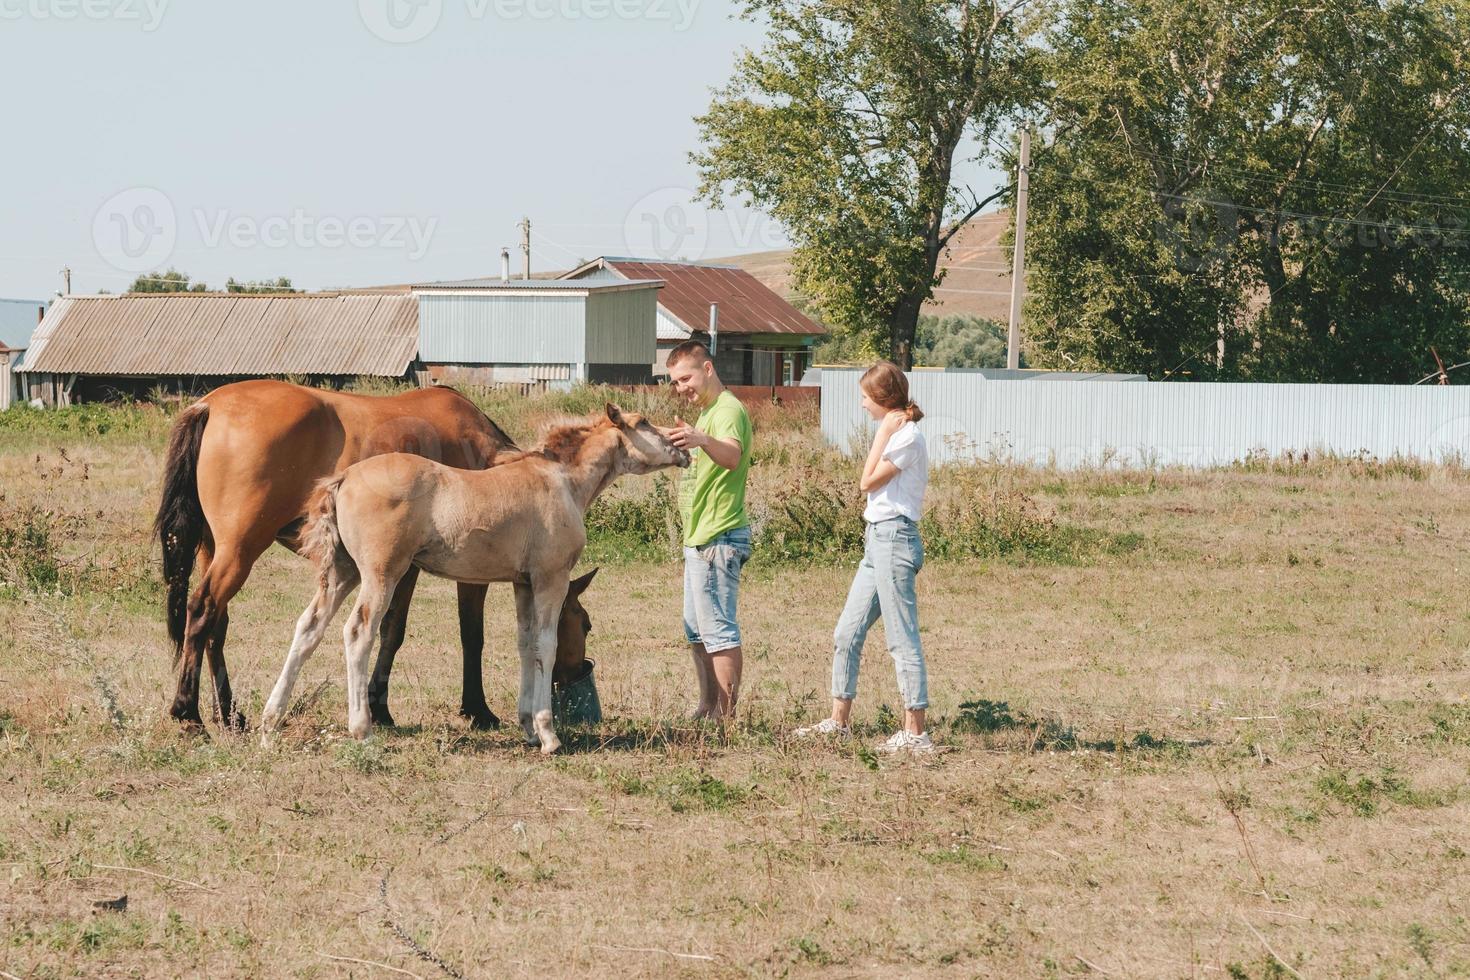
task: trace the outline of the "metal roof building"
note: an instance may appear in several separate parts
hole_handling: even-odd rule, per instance
[[[668,348],[691,338],[710,344],[710,313],[712,305],[718,307],[716,360],[722,379],[733,385],[796,384],[810,362],[810,349],[827,331],[745,270],[729,266],[604,255],[564,274],[562,279],[583,282],[662,280],[664,285],[658,296],[657,339],[661,348],[658,368],[661,373]]]
[[[433,380],[477,384],[569,384],[573,382],[643,383],[652,379],[656,352],[654,324],[661,281],[654,279],[603,281],[583,281],[489,278],[423,284],[415,287],[419,317],[419,357]]]
[[[239,378],[293,375],[320,378],[362,376],[401,377],[407,373],[417,347],[416,303],[413,296],[313,294],[219,294],[175,293],[61,297],[36,329],[20,375],[27,399],[57,404],[145,392],[156,385],[180,389],[214,385]]]
[[[0,410],[8,409],[18,391],[21,379],[14,374],[22,362],[32,334],[49,304],[47,300],[0,299]]]
[[[249,377],[291,376],[342,380],[362,376],[478,384],[567,385],[579,381],[641,384],[653,378],[657,281],[580,282],[493,279],[429,283],[403,290],[279,294],[189,293],[68,296],[58,300],[38,326],[18,377],[24,397],[50,404],[146,393],[156,385],[187,391]]]

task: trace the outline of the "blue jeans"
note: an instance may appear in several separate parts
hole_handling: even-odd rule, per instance
[[[684,630],[689,644],[702,644],[708,653],[718,653],[741,645],[741,635],[737,620],[738,592],[741,570],[753,551],[749,526],[725,531],[700,547],[684,547]]]
[[[916,592],[916,576],[923,564],[923,547],[916,524],[905,516],[866,525],[865,550],[834,633],[832,697],[851,701],[856,696],[859,662],[868,630],[882,616],[889,651],[894,661],[899,689],[906,709],[927,709],[927,673],[919,633]]]

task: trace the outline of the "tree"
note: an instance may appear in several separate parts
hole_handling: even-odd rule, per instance
[[[171,268],[165,272],[158,272],[138,276],[127,291],[131,293],[152,293],[207,292],[209,287],[203,282],[191,283],[188,275],[175,269]]]
[[[988,319],[971,315],[958,314],[941,317],[921,316],[916,333],[914,349],[915,363],[921,366],[953,368],[1005,368],[1007,359],[1008,327]]]
[[[273,281],[269,280],[245,282],[228,279],[226,285],[226,292],[231,293],[254,294],[295,293],[300,291],[294,289],[289,278],[282,276]]]
[[[691,155],[701,174],[700,194],[717,206],[729,190],[742,195],[781,222],[794,242],[793,277],[822,318],[848,332],[871,336],[877,349],[908,369],[912,363],[912,349],[920,308],[943,278],[937,264],[954,233],[990,201],[953,181],[958,151],[968,138],[982,147],[1031,96],[1038,77],[1036,53],[1027,45],[1028,28],[1020,19],[1027,0],[890,0],[748,0],[745,16],[768,23],[764,48],[743,53],[730,82],[717,92],[709,111],[696,119],[705,149]]]
[[[1470,226],[1470,9],[1463,0],[1353,0],[1307,7],[1288,0],[1176,0],[1062,0],[1063,9],[1048,37],[1051,133],[1033,159],[1026,335],[1032,359],[1046,366],[1144,372],[1156,378],[1180,376],[1312,381],[1407,381],[1426,374],[1431,345],[1445,352],[1470,350],[1470,258],[1463,230]]]

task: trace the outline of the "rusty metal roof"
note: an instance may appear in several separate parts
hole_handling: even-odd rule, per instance
[[[729,265],[709,265],[638,258],[603,257],[566,274],[566,278],[577,278],[596,269],[606,268],[629,280],[660,279],[665,285],[659,294],[658,306],[690,331],[707,331],[710,303],[719,304],[718,330],[723,335],[794,334],[820,336],[827,332],[745,270]]]
[[[299,374],[403,376],[416,354],[418,337],[417,299],[411,295],[318,293],[281,295],[203,294],[129,294],[117,296],[70,296],[57,300],[37,329],[23,370],[34,372],[136,376],[159,375],[211,375],[222,376]]]
[[[504,279],[494,277],[422,283],[413,287],[417,291],[450,290],[480,290],[514,292],[520,290],[531,290],[541,292],[566,292],[613,291],[628,290],[641,287],[657,287],[662,284],[657,277],[625,277],[621,280],[593,281],[570,281],[564,278],[548,279]]]

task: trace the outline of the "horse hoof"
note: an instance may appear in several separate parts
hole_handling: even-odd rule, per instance
[[[561,742],[557,737],[551,736],[550,738],[541,742],[541,751],[543,755],[551,755],[557,752],[561,747]]]
[[[501,727],[501,720],[491,711],[487,708],[482,711],[462,711],[461,716],[469,719],[472,730],[486,731],[497,730]]]
[[[235,734],[244,734],[248,729],[247,721],[243,713],[237,709],[231,712],[228,721],[224,724],[224,728],[228,731]]]
[[[192,713],[175,711],[170,713],[179,724],[182,733],[193,736],[208,737],[208,732],[201,718],[196,711]]]
[[[396,724],[391,713],[386,706],[374,706],[371,710],[372,724],[389,727],[396,727]]]

